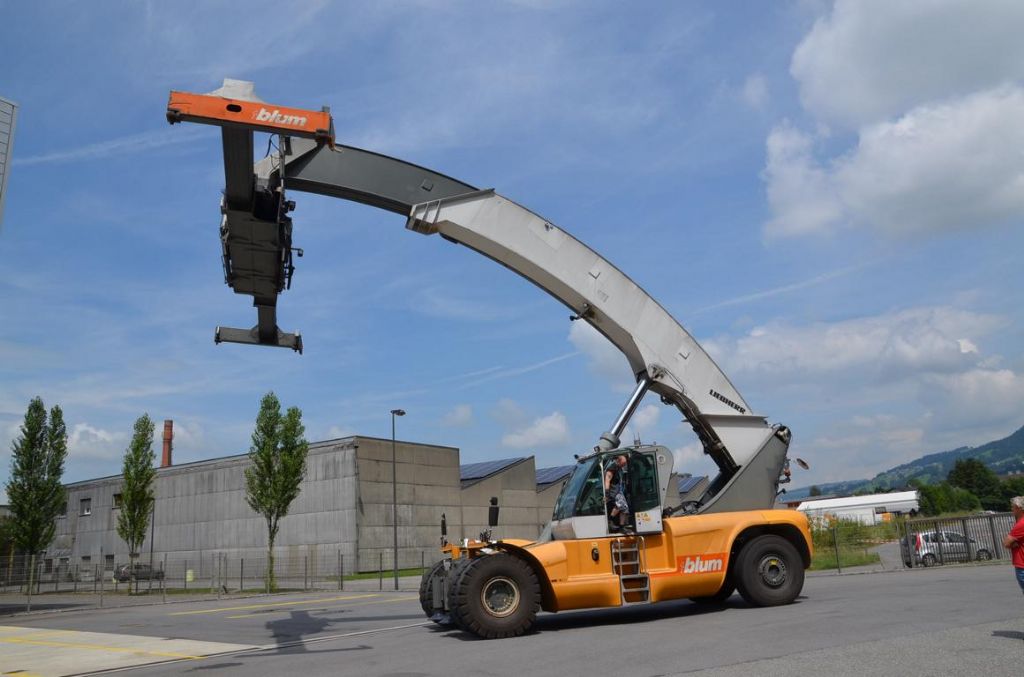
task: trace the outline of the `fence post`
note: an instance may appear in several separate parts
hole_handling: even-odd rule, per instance
[[[166,604],[166,589],[167,567],[167,553],[165,552],[163,556],[163,560],[161,566],[161,571],[163,575],[161,577],[161,582],[162,602]]]
[[[188,564],[188,560],[186,559],[184,560],[183,583],[183,588],[186,593],[188,589],[188,571],[189,573]]]
[[[988,515],[988,521],[993,543],[993,556],[1003,560],[1003,553],[1004,549],[1001,544],[1001,541],[997,538],[994,523],[994,515]]]
[[[213,561],[217,554],[211,554],[211,570],[210,574],[211,588],[212,593],[216,588],[217,599],[220,599],[220,589],[219,585],[216,585],[216,579],[219,561]]]
[[[841,566],[838,539],[839,541],[838,524],[834,524],[833,527],[833,536],[834,550],[836,558],[837,568],[837,573],[841,573]]]
[[[308,578],[309,574],[308,559],[308,554],[304,556],[304,581],[303,590],[304,592],[308,590]]]
[[[337,552],[337,576],[338,584],[337,589],[342,591],[343,587],[342,556],[340,548]]]
[[[244,556],[240,560],[240,585],[239,590],[241,593],[244,589]]]
[[[383,591],[382,590],[383,570],[383,552],[379,552],[379,564],[378,568],[379,580],[379,590]]]

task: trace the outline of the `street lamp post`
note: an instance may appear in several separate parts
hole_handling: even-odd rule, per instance
[[[391,409],[392,435],[392,474],[393,496],[393,558],[394,588],[397,592],[399,588],[398,555],[397,514],[397,481],[396,446],[395,421],[396,417],[404,416],[406,412],[401,409]]]

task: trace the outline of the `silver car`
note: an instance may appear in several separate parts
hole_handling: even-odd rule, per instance
[[[928,567],[949,562],[982,561],[991,560],[993,556],[991,550],[985,546],[981,546],[973,539],[968,537],[961,533],[952,531],[928,531],[910,535],[909,539],[913,545],[913,555],[916,563]],[[906,566],[912,566],[910,559],[910,550],[904,538],[903,558]]]

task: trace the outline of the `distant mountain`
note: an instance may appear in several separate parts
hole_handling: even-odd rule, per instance
[[[1007,437],[976,447],[961,447],[953,450],[930,454],[880,473],[871,479],[852,480],[818,485],[823,495],[843,495],[892,491],[904,488],[911,479],[916,479],[924,483],[936,483],[945,479],[957,460],[968,458],[978,459],[1000,476],[1012,472],[1024,472],[1024,426]],[[784,498],[789,500],[808,497],[810,486],[787,491]]]

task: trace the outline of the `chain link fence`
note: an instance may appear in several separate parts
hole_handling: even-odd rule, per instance
[[[214,553],[192,558],[159,555],[151,562],[147,555],[140,556],[132,565],[127,561],[117,562],[112,558],[102,563],[87,562],[74,564],[62,559],[35,558],[17,555],[0,564],[0,593],[24,594],[69,593],[160,593],[166,595],[186,593],[232,594],[250,592],[329,590],[343,590],[347,582],[360,581],[360,589],[377,587],[382,590],[391,589],[395,571],[392,553],[381,551],[376,554],[374,566],[367,567],[367,556],[359,567],[352,557],[346,558],[340,550],[333,555],[292,555],[276,556],[274,562],[274,588],[270,590],[267,556],[242,556]],[[404,552],[400,558],[399,576],[417,576],[440,558],[440,552],[428,554],[424,550],[415,560]]]

